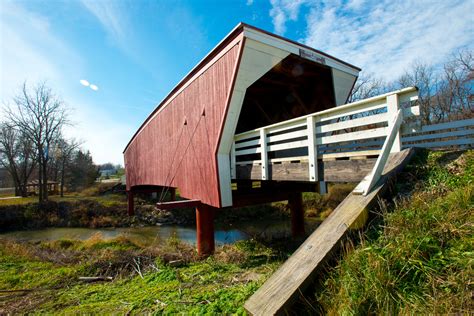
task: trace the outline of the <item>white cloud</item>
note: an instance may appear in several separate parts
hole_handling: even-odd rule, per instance
[[[99,90],[98,86],[94,84],[91,84],[90,87],[92,90],[97,91]]]
[[[249,6],[253,5],[254,0],[247,0],[246,3],[247,6]]]
[[[272,7],[270,11],[270,15],[272,19],[273,24],[275,33],[282,35],[286,32],[286,24],[288,20],[295,21],[298,19],[299,11],[301,6],[308,2],[305,0],[270,0]]]
[[[79,82],[84,86],[89,87],[90,85],[90,84],[87,80],[81,79]]]
[[[306,44],[326,52],[361,67],[364,71],[373,73],[388,80],[392,80],[402,74],[410,64],[417,60],[422,60],[428,63],[437,64],[441,62],[456,49],[467,46],[473,48],[474,31],[472,13],[469,17],[469,12],[474,12],[474,1],[453,1],[445,2],[423,1],[416,2],[406,1],[374,1],[367,3],[357,0],[352,0],[345,6],[336,5],[329,1],[323,5],[312,6],[306,20],[307,28]]]
[[[108,1],[82,0],[82,3],[88,11],[92,13],[100,22],[102,24],[109,34],[113,36],[115,40],[121,42],[125,34],[126,29],[125,22],[125,16],[121,12],[118,7],[119,3],[116,1]]]
[[[346,5],[348,9],[354,10],[358,10],[362,8],[365,3],[365,0],[349,0]]]

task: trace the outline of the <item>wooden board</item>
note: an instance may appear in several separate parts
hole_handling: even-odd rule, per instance
[[[330,182],[360,182],[372,169],[376,160],[374,157],[369,159],[353,160],[345,160],[323,161],[318,161],[318,180]],[[268,179],[282,181],[309,181],[309,169],[307,160],[302,162],[273,164],[269,164],[268,169]],[[251,165],[241,166],[237,165],[236,169],[237,175],[237,179],[261,180],[261,165]]]
[[[273,275],[245,303],[244,307],[250,315],[265,315],[284,314],[286,310],[298,296],[311,279],[318,271],[320,265],[328,255],[338,244],[351,225],[368,206],[372,203],[383,188],[387,180],[404,167],[414,153],[414,149],[408,149],[390,155],[382,177],[371,192],[366,196],[350,194],[346,198],[317,229]]]

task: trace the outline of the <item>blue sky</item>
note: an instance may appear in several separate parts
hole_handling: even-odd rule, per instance
[[[436,66],[459,48],[474,48],[474,1],[368,1],[360,0],[338,1],[277,0],[183,1],[100,0],[68,1],[50,0],[10,1],[0,0],[0,102],[9,103],[22,81],[33,83],[44,79],[59,94],[71,109],[75,127],[68,129],[68,136],[84,140],[84,148],[89,149],[97,163],[111,162],[122,163],[122,150],[134,132],[156,105],[188,71],[214,47],[236,24],[241,21],[307,44],[354,64],[387,80],[393,80],[416,60],[421,59]],[[81,79],[97,86],[97,91],[81,84]]]

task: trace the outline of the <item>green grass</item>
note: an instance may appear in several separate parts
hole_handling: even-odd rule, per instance
[[[34,244],[0,240],[0,314],[12,313],[83,314],[145,314],[244,314],[243,303],[278,267],[292,253],[284,247],[277,251],[254,241],[247,241],[218,248],[216,254],[206,259],[199,259],[192,247],[172,238],[166,244],[143,247],[123,237],[105,241],[98,235],[86,241],[64,240]],[[396,185],[400,196],[393,205],[383,208],[362,235],[361,241],[355,246],[346,248],[339,263],[306,295],[306,301],[313,306],[306,313],[318,310],[322,313],[347,315],[384,314],[429,314],[468,313],[473,310],[471,301],[473,273],[474,151],[462,153],[423,152],[408,166]],[[332,188],[332,192],[328,197],[306,194],[304,200],[306,207],[315,209],[314,213],[318,216],[344,195],[343,191],[352,187]],[[113,276],[113,282],[84,283],[77,279],[81,276]],[[182,260],[181,266],[173,266],[168,263],[175,260]],[[2,290],[28,290],[16,292],[2,292]],[[79,195],[69,199],[83,199]]]
[[[64,202],[62,201],[70,202],[85,201],[83,200],[91,201],[95,201],[100,203],[105,206],[113,206],[119,204],[126,204],[126,199],[124,195],[115,194],[111,194],[99,196],[83,196],[76,194],[67,194],[63,197],[56,195],[50,196],[49,199],[50,201],[59,202]],[[38,203],[38,197],[34,196],[28,196],[30,197],[25,197],[6,199],[0,199],[0,206],[24,205],[29,204],[33,204]]]
[[[460,156],[456,153],[447,154],[442,152],[422,153],[408,169],[404,185],[398,185],[402,190],[405,185],[414,188],[409,198],[400,198],[393,208],[382,212],[382,225],[374,225],[367,230],[360,244],[346,253],[338,266],[330,272],[320,291],[316,293],[314,305],[319,305],[322,311],[331,314],[359,315],[372,314],[424,314],[469,313],[472,309],[471,297],[472,293],[474,242],[473,220],[474,208],[474,151],[469,151]]]
[[[199,259],[192,247],[174,239],[169,240],[165,245],[143,248],[122,237],[109,241],[101,240],[100,236],[95,236],[84,242],[79,241],[63,240],[38,244],[24,244],[4,240],[0,245],[0,290],[33,290],[24,292],[15,292],[3,299],[3,308],[0,304],[0,313],[58,313],[62,314],[105,313],[167,313],[206,314],[227,313],[244,314],[243,303],[280,264],[284,257],[269,248],[252,241],[240,242],[231,246],[219,247],[215,255],[205,259]],[[84,283],[78,280],[78,276],[97,276],[110,275],[114,277],[113,282]],[[183,264],[177,268],[165,263],[176,258],[183,260]]]

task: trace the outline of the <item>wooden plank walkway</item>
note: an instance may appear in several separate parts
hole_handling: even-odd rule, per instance
[[[308,283],[317,272],[320,265],[338,243],[359,216],[375,199],[382,191],[388,179],[393,176],[402,169],[413,155],[415,149],[406,149],[400,152],[391,154],[384,169],[382,177],[377,183],[370,193],[365,196],[351,193],[345,199],[317,229],[295,252],[247,301],[244,306],[248,313],[252,315],[265,315],[284,314]]]

